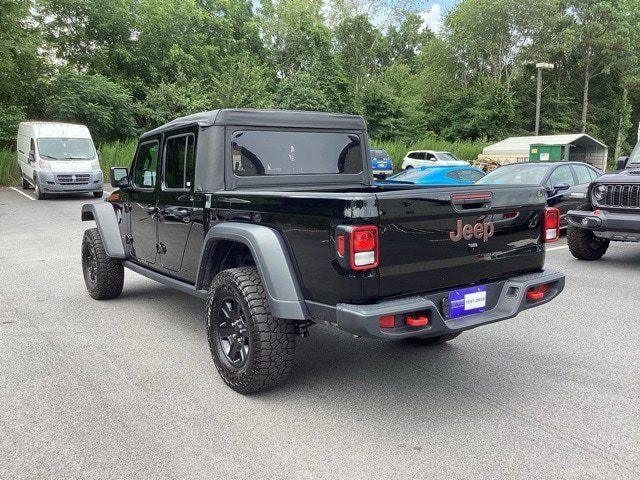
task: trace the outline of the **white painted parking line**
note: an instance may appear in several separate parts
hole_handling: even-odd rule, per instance
[[[37,200],[24,192],[17,189],[18,188],[11,187],[9,188],[24,196],[30,199],[30,200],[34,201]]]
[[[567,245],[562,246],[554,247],[550,248],[546,248],[546,251],[552,251],[564,249],[568,249],[570,247]]]
[[[104,193],[108,195],[110,195],[114,192],[111,192],[103,190],[103,194]]]

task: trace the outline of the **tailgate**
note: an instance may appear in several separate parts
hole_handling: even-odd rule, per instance
[[[542,188],[529,186],[483,186],[413,189],[382,192],[377,195],[380,216],[379,225],[380,252],[379,287],[380,296],[385,298],[478,283],[500,277],[541,269],[544,262],[544,248],[541,242],[541,219],[547,200]]]

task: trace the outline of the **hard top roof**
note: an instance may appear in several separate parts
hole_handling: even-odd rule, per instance
[[[220,109],[202,112],[178,118],[143,134],[142,138],[159,134],[169,130],[173,130],[181,127],[196,126],[206,127],[216,125],[267,127],[302,128],[311,128],[345,130],[366,130],[365,122],[362,116],[316,112],[279,110],[239,109]]]

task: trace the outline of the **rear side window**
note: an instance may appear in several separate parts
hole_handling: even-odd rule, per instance
[[[425,158],[425,154],[422,152],[413,152],[409,154],[408,157],[412,159],[423,159]]]
[[[191,134],[171,137],[166,140],[164,154],[165,158],[164,165],[164,187],[168,189],[182,189],[186,190],[190,189],[193,183],[194,162],[195,154],[195,137]]]
[[[231,141],[233,168],[235,174],[239,176],[311,175],[316,174],[357,174],[363,171],[363,157],[360,138],[357,134],[325,132],[251,131],[245,130],[233,132]]]
[[[158,141],[152,141],[141,144],[138,148],[135,164],[134,173],[134,185],[141,188],[154,188],[156,183],[157,168],[158,164],[159,145]]]

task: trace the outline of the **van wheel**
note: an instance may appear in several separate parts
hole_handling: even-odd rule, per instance
[[[404,169],[407,170],[413,169],[413,166],[412,165],[409,165]]]
[[[570,251],[575,258],[582,260],[592,261],[601,259],[609,247],[610,241],[606,239],[601,239],[595,236],[594,233],[586,229],[576,227],[569,224],[567,231],[567,241]]]
[[[222,271],[214,279],[210,287],[206,311],[208,339],[211,353],[216,367],[224,382],[235,391],[244,394],[256,392],[272,387],[286,378],[292,369],[294,363],[295,343],[295,332],[294,323],[290,320],[277,318],[272,315],[266,294],[256,267],[240,267]]]
[[[37,200],[42,200],[46,199],[46,195],[45,193],[41,191],[37,177],[35,178],[34,179],[34,193]]]
[[[26,190],[30,188],[31,188],[31,184],[23,177],[21,178],[22,182],[22,189]]]
[[[456,332],[458,333],[445,334],[445,335],[429,337],[411,337],[407,340],[415,344],[428,346],[433,345],[441,344],[449,341],[459,336],[463,332]]]
[[[102,198],[103,194],[103,191],[95,191],[97,192],[93,192],[93,197],[96,198]]]
[[[82,265],[85,283],[87,290],[91,297],[97,300],[112,299],[117,297],[122,293],[124,278],[124,268],[121,260],[108,257],[105,252],[104,245],[97,227],[85,231],[82,243]]]

